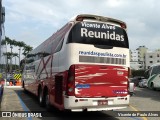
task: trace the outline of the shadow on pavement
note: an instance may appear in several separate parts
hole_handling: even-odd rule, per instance
[[[15,91],[21,100],[22,100],[29,110],[30,111],[34,112],[38,111],[36,112],[41,112],[43,117],[44,116],[46,117],[38,118],[40,120],[49,120],[54,118],[54,120],[81,120],[79,119],[84,120],[90,120],[88,119],[97,120],[118,120],[118,119],[114,117],[103,112],[77,112],[63,111],[59,111],[54,108],[51,111],[51,112],[46,111],[46,109],[42,107],[39,106],[37,98],[32,94],[28,92],[27,93],[22,90],[15,90]]]
[[[132,96],[135,97],[139,97],[151,99],[156,101],[160,101],[160,96],[159,98],[160,94],[160,91],[158,90],[154,91],[156,90],[152,90],[148,88],[142,88],[136,87],[135,95]]]

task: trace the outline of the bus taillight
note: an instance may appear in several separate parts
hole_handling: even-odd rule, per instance
[[[82,17],[77,17],[76,21],[83,21],[84,18]]]
[[[100,19],[97,15],[96,17],[91,15],[90,16],[82,15],[78,15],[76,19],[76,21],[83,21],[84,19],[87,20],[85,19],[94,20],[99,20]]]
[[[124,29],[128,28],[127,27],[125,23],[123,23],[119,25]]]
[[[73,65],[71,66],[70,67],[68,73],[67,86],[67,95],[72,96],[74,95],[75,85],[75,66]]]

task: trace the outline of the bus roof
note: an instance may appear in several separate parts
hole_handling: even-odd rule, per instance
[[[93,20],[95,20],[105,22],[111,22],[116,23],[122,25],[120,26],[126,29],[126,23],[120,20],[112,18],[102,16],[87,14],[79,14],[81,15],[77,15],[71,18],[70,21],[82,21],[86,19]]]
[[[158,66],[160,66],[160,63],[156,63],[151,66],[151,67]]]

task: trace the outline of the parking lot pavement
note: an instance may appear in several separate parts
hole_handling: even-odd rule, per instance
[[[160,91],[155,91],[145,88],[141,88],[137,87],[136,90],[135,95],[133,95],[130,99],[130,106],[125,109],[116,110],[112,111],[97,112],[93,112],[93,115],[91,112],[87,113],[88,117],[89,118],[84,117],[86,116],[85,112],[79,113],[72,113],[71,111],[70,115],[67,111],[67,113],[60,111],[54,112],[56,111],[50,112],[46,111],[46,109],[39,106],[38,101],[37,103],[37,98],[31,94],[27,93],[24,92],[22,88],[19,87],[15,88],[15,86],[11,86],[6,88],[4,88],[4,92],[3,96],[0,110],[3,111],[14,111],[12,112],[21,111],[27,111],[31,112],[35,111],[45,113],[46,116],[42,117],[44,118],[33,118],[33,120],[45,120],[51,117],[55,120],[66,120],[66,117],[67,116],[72,116],[73,118],[71,119],[67,119],[68,120],[80,120],[78,119],[73,119],[75,118],[73,116],[82,116],[83,118],[83,120],[89,119],[96,120],[122,120],[159,120],[159,115],[158,117],[138,116],[129,116],[131,115],[125,116],[118,115],[120,114],[129,113],[129,114],[137,112],[148,113],[146,112],[152,113],[156,112],[156,114],[159,113],[160,109],[159,105],[160,103],[160,99],[159,95]],[[12,118],[12,120],[18,120],[23,118],[19,118],[15,117],[16,118]],[[11,119],[1,118],[0,119],[1,120],[9,120]],[[30,120],[30,118],[25,118],[28,120]]]
[[[4,88],[3,95],[1,103],[0,111],[23,111],[23,109],[20,102],[18,95],[13,91],[16,89],[21,89],[19,88],[10,88],[12,89],[6,88],[8,89]]]

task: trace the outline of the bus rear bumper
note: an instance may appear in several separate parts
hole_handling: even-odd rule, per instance
[[[105,111],[109,110],[122,109],[128,107],[129,103],[129,95],[128,95],[124,97],[118,97],[102,98],[77,98],[73,96],[70,96],[64,99],[64,108],[67,109],[71,110],[72,111],[85,111],[83,110],[90,111]]]

